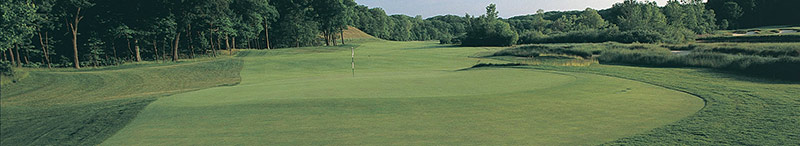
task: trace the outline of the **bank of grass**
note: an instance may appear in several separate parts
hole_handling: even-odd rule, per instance
[[[624,78],[653,84],[696,95],[706,100],[706,106],[693,116],[671,124],[629,137],[606,143],[606,145],[794,145],[800,143],[800,118],[800,101],[797,97],[800,93],[800,84],[795,82],[768,80],[724,73],[712,69],[692,68],[658,68],[609,65],[600,65],[596,64],[588,67],[552,66],[535,66],[513,67],[530,69],[588,73]]]
[[[0,99],[0,145],[97,145],[115,133],[133,119],[141,109],[159,97],[183,92],[224,85],[232,85],[239,82],[239,71],[242,65],[241,60],[229,57],[222,57],[215,59],[208,58],[191,60],[177,63],[157,63],[149,62],[129,64],[113,67],[95,68],[78,70],[70,69],[42,69],[20,68],[16,69],[22,73],[15,75],[16,82],[6,83],[4,78]],[[21,79],[20,74],[27,75]]]
[[[709,68],[728,71],[735,73],[775,79],[800,81],[800,58],[796,57],[784,57],[776,58],[747,55],[731,55],[722,53],[704,52],[694,52],[688,55],[675,55],[669,52],[649,50],[610,50],[604,52],[598,59],[600,63],[613,64],[620,64],[635,65],[657,67],[694,67]]]

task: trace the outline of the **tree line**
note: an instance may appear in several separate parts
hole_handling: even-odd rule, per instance
[[[354,9],[357,20],[352,25],[382,39],[401,41],[416,40],[439,40],[443,43],[450,43],[472,45],[497,45],[504,46],[511,42],[518,44],[541,43],[571,43],[615,41],[628,43],[632,42],[653,43],[682,43],[692,41],[699,34],[707,34],[719,29],[731,29],[772,25],[793,25],[800,24],[800,19],[793,19],[791,15],[800,13],[799,9],[791,8],[798,5],[800,1],[764,0],[710,0],[706,2],[699,0],[671,0],[664,6],[660,6],[653,2],[646,2],[631,0],[626,0],[608,9],[596,10],[588,8],[582,11],[557,11],[545,12],[541,9],[534,14],[507,18],[498,18],[490,23],[475,23],[485,21],[492,17],[457,16],[453,15],[436,16],[424,19],[420,16],[412,17],[404,15],[397,15],[387,16],[383,10],[379,8],[368,9],[365,5]],[[489,43],[496,40],[480,40],[481,42],[468,37],[469,32],[476,34],[491,32],[506,33],[508,40]],[[508,23],[511,30],[516,33],[518,40],[514,40],[513,33],[503,30],[500,23]],[[499,30],[491,30],[486,28],[502,28]],[[487,12],[486,16],[492,16]]]
[[[5,62],[18,66],[41,67],[75,67],[114,65],[126,62],[155,61],[177,61],[182,58],[193,58],[199,56],[216,56],[224,50],[232,50],[238,48],[254,48],[265,49],[325,45],[338,45],[337,39],[344,43],[341,32],[347,27],[351,10],[356,4],[351,0],[207,0],[200,1],[186,0],[143,0],[129,1],[107,0],[1,0],[2,15],[0,37],[0,49]]]
[[[0,28],[0,50],[5,62],[19,66],[40,67],[75,67],[115,65],[127,62],[152,61],[176,61],[182,58],[193,58],[197,56],[216,56],[223,50],[231,50],[237,48],[254,48],[265,49],[345,44],[342,31],[351,25],[369,34],[386,40],[409,41],[439,40],[443,43],[459,44],[469,46],[505,46],[534,43],[632,42],[653,43],[680,43],[692,41],[697,34],[707,34],[719,29],[749,27],[765,25],[798,24],[798,19],[786,18],[792,16],[798,9],[789,8],[797,3],[792,1],[766,0],[709,0],[706,4],[700,0],[672,0],[662,7],[653,2],[625,1],[603,10],[586,9],[582,11],[561,11],[545,12],[540,10],[535,14],[500,19],[495,5],[486,6],[487,13],[478,17],[467,14],[463,16],[447,15],[430,17],[399,15],[387,15],[382,8],[370,8],[350,0],[206,0],[201,1],[181,0],[146,0],[128,1],[106,0],[2,0],[2,17]]]

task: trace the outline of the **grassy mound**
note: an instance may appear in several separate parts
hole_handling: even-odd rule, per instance
[[[167,95],[223,85],[229,85],[238,83],[240,78],[238,74],[242,65],[241,60],[227,58],[225,59],[165,64],[133,64],[116,67],[83,70],[61,69],[53,71],[26,71],[27,77],[15,83],[3,84],[0,99],[1,123],[0,145],[93,145],[98,144],[115,133],[134,118],[139,111],[158,97]]]
[[[344,38],[347,39],[376,39],[375,37],[368,34],[364,32],[357,28],[351,26],[347,26],[349,27],[345,30],[344,31]]]

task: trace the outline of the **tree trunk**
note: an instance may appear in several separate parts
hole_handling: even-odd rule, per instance
[[[30,52],[29,51],[25,51],[26,55],[24,56],[23,57],[23,58],[25,62],[25,64],[30,64],[28,57],[30,56]]]
[[[30,64],[28,57],[29,55],[27,52],[25,56],[24,55],[25,64]]]
[[[13,48],[14,47],[10,48],[9,47],[8,51],[10,55],[12,65],[15,65],[16,67],[16,62]]]
[[[20,59],[22,55],[21,54],[20,52],[19,54],[19,49],[18,45],[15,44],[14,47],[16,51],[16,55],[17,65],[19,67],[23,66],[22,65],[21,59]]]
[[[112,46],[114,58],[118,58],[116,46],[115,42],[116,44],[116,41],[112,41]]]
[[[210,35],[210,37],[209,41],[211,45],[213,56],[216,57],[217,55],[217,54],[214,43],[214,39],[213,34],[210,33],[209,37]]]
[[[229,42],[230,40],[229,36],[226,35],[225,38],[226,49],[229,51],[229,55],[232,55],[232,50]]]
[[[345,45],[345,41],[344,38],[345,40],[344,35],[343,33],[344,29],[341,29],[341,44],[344,45]]]
[[[79,60],[78,56],[79,58],[77,47],[77,32],[73,31],[72,34],[73,38],[72,39],[73,48],[74,56],[74,65],[76,69],[80,69]]]
[[[208,39],[210,47],[211,47],[212,51],[216,50],[213,48],[215,47],[213,39],[213,34],[212,36],[210,32],[209,34],[209,39]],[[215,54],[213,51],[212,54]],[[214,55],[215,57],[217,56],[215,55]],[[211,30],[210,31],[211,33]]]
[[[191,53],[190,54],[190,58],[194,58],[195,54],[194,44],[195,45],[193,42],[193,38],[191,36],[191,31],[189,32],[187,32],[187,36],[189,39]]]
[[[138,43],[138,39],[134,39],[135,50],[135,54],[136,62],[141,62],[142,60],[141,58],[140,47]]]
[[[8,61],[8,58],[6,54],[6,51],[3,51],[3,53],[2,51],[3,61]]]
[[[324,37],[326,44],[326,46],[331,46],[330,41],[330,36],[328,32],[324,31],[323,32]]]
[[[167,55],[165,54],[167,54],[166,49],[169,48],[170,48],[170,47],[167,41],[161,43],[163,44],[161,45],[163,49],[162,48],[161,56],[162,62],[166,63],[167,59]]]
[[[216,39],[217,43],[216,41],[217,48],[218,50],[222,50],[221,45],[221,37],[218,36]]]
[[[48,51],[44,54],[48,54],[47,56],[47,60],[48,68],[52,67],[51,62],[49,58],[49,49],[47,48],[45,48],[45,51]],[[44,41],[45,41],[45,45],[49,44],[49,37],[48,32],[45,32],[45,36]]]
[[[233,37],[232,40],[231,45],[232,43],[232,48],[235,49],[237,48],[236,39],[236,37]]]
[[[48,68],[52,68],[50,62],[49,58],[48,51],[46,48],[46,44],[45,46],[43,39],[42,38],[41,32],[38,32],[39,40],[41,46],[43,53],[42,51],[44,58],[43,63],[47,63],[48,67]]]
[[[160,61],[159,60],[157,45],[157,41],[156,40],[158,39],[154,39],[153,43],[154,51],[154,57],[156,62]]]
[[[178,60],[178,52],[180,36],[181,32],[178,32],[175,39],[173,51],[172,56],[173,54],[172,61],[177,62]]]
[[[191,53],[190,51],[189,58],[194,58],[194,45],[193,40],[191,36],[192,33],[191,24],[188,24],[186,34],[186,36],[189,40],[189,46]]]
[[[76,69],[80,69],[79,57],[78,53],[77,42],[77,35],[78,25],[80,21],[83,17],[80,16],[81,7],[80,9],[80,6],[77,10],[73,23],[68,22],[68,25],[71,30],[72,36],[72,40],[74,56],[74,65]]]
[[[135,58],[135,55],[131,49],[130,44],[130,42],[128,38],[126,38],[127,46],[128,51],[129,49],[129,57],[131,58]]]
[[[333,33],[331,35],[333,46],[337,46],[336,37],[335,39],[336,35],[337,34]]]
[[[265,45],[268,50],[271,50],[269,39],[268,27],[268,23],[264,23],[265,31],[265,37],[266,43]]]

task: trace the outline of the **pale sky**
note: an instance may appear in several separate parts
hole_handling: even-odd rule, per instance
[[[485,14],[485,7],[492,3],[496,4],[501,17],[506,18],[510,17],[535,13],[539,8],[548,11],[582,10],[588,7],[595,9],[604,9],[609,8],[615,3],[621,2],[625,0],[355,0],[358,4],[369,6],[370,8],[377,7],[383,8],[388,15],[399,14],[403,14],[412,16],[421,15],[426,18],[438,15],[452,14],[462,16],[467,13],[477,16]],[[665,5],[668,0],[649,0],[655,1],[661,6]]]

